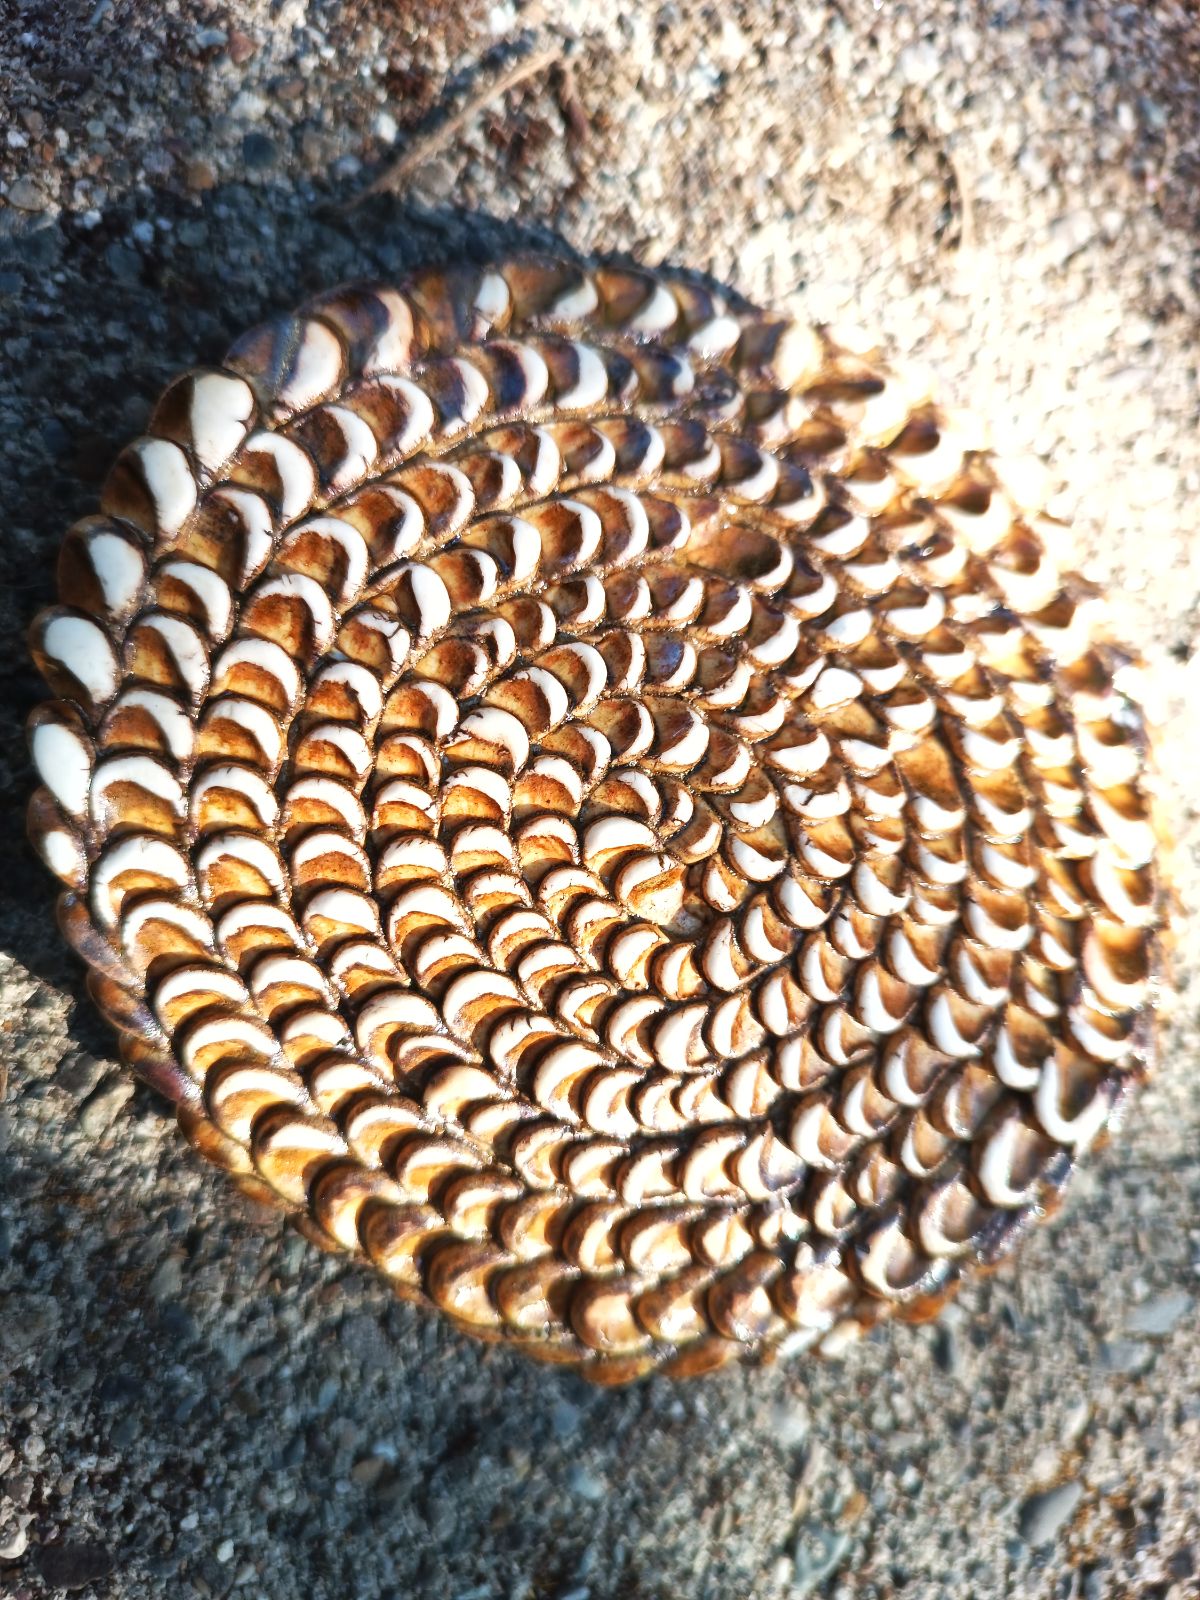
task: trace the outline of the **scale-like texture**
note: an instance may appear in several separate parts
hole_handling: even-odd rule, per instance
[[[693,1374],[783,1344],[829,1348],[885,1315],[929,1315],[970,1265],[996,1261],[1050,1204],[1145,1062],[1158,913],[1140,717],[1118,684],[1122,657],[1094,635],[1088,586],[1057,571],[1036,486],[994,459],[978,427],[891,375],[876,353],[664,275],[527,258],[335,292],[237,342],[222,369],[188,374],[170,389],[62,553],[59,605],[37,621],[34,654],[59,699],[34,714],[32,837],[65,887],[60,917],[131,1065],[174,1099],[187,1136],[249,1189],[283,1203],[324,1245],[358,1252],[469,1330],[616,1383],[655,1368]]]

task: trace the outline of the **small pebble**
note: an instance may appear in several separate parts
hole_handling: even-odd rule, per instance
[[[105,251],[105,261],[115,277],[122,281],[129,283],[137,282],[141,277],[143,266],[142,258],[138,252],[115,241]]]
[[[1126,1319],[1125,1328],[1128,1333],[1162,1337],[1169,1334],[1192,1307],[1192,1297],[1183,1291],[1176,1291],[1143,1302],[1132,1309]]]
[[[779,1401],[772,1407],[770,1416],[772,1431],[779,1444],[786,1449],[799,1449],[807,1442],[810,1430],[810,1416],[804,1404],[797,1400]]]
[[[351,1480],[362,1487],[370,1488],[375,1485],[387,1469],[387,1462],[379,1455],[368,1455],[355,1462],[350,1471]]]
[[[127,1415],[119,1418],[110,1435],[110,1442],[114,1450],[123,1451],[128,1450],[138,1436],[139,1430],[136,1420],[131,1416]]]
[[[949,1376],[957,1376],[961,1374],[964,1364],[962,1347],[954,1328],[948,1323],[939,1321],[934,1331],[933,1342],[934,1360],[940,1370]]]
[[[814,1524],[806,1524],[798,1534],[793,1559],[793,1577],[789,1600],[802,1600],[813,1593],[839,1569],[850,1547],[849,1535]]]
[[[333,175],[339,179],[352,179],[358,176],[362,170],[362,162],[354,153],[347,153],[337,159],[333,167]]]
[[[1108,1600],[1109,1590],[1106,1581],[1107,1563],[1102,1562],[1087,1573],[1084,1579],[1082,1591],[1083,1600]]]
[[[185,166],[185,178],[189,189],[195,192],[203,192],[212,189],[216,182],[216,171],[212,163],[204,157],[188,160]]]
[[[936,44],[931,41],[924,41],[907,47],[901,52],[897,62],[899,72],[903,79],[911,85],[920,88],[932,82],[943,68],[942,54]]]
[[[19,1560],[24,1554],[28,1546],[28,1533],[24,1527],[19,1527],[9,1535],[0,1535],[0,1561],[11,1562]]]
[[[252,130],[244,135],[242,142],[243,159],[250,170],[265,170],[275,163],[278,153],[275,142],[268,136],[256,130]]]
[[[1117,1339],[1103,1342],[1100,1351],[1100,1364],[1106,1371],[1123,1376],[1137,1376],[1143,1374],[1154,1362],[1154,1347],[1146,1342],[1128,1339]]]
[[[1056,267],[1062,267],[1091,242],[1095,235],[1095,225],[1090,212],[1078,210],[1055,219],[1048,230],[1046,241],[1047,253],[1051,264]]]
[[[1068,1448],[1075,1447],[1086,1431],[1091,1418],[1091,1408],[1087,1401],[1080,1401],[1069,1410],[1064,1418],[1061,1434],[1063,1444]]]
[[[574,1463],[567,1473],[567,1485],[570,1492],[585,1500],[593,1503],[602,1500],[606,1493],[606,1484],[590,1472],[582,1464]]]
[[[1076,1479],[1029,1497],[1021,1506],[1018,1522],[1021,1538],[1028,1544],[1035,1547],[1050,1541],[1073,1515],[1083,1496],[1083,1486]]]
[[[6,197],[9,203],[18,209],[28,211],[41,211],[46,203],[45,198],[34,182],[29,177],[20,177],[11,184]]]
[[[183,1254],[174,1250],[160,1261],[150,1280],[149,1289],[151,1296],[157,1301],[171,1300],[178,1296],[182,1288],[183,1276]]]
[[[101,1085],[86,1102],[80,1113],[79,1122],[84,1133],[89,1137],[94,1138],[104,1133],[115,1121],[134,1093],[134,1085],[125,1079],[113,1077]]]
[[[1182,1546],[1167,1560],[1167,1568],[1172,1577],[1181,1579],[1190,1578],[1196,1575],[1196,1554],[1191,1546]]]
[[[105,1073],[105,1063],[84,1050],[74,1050],[63,1057],[55,1073],[55,1082],[69,1094],[83,1099],[90,1094]],[[60,449],[65,447],[67,440],[50,447]]]

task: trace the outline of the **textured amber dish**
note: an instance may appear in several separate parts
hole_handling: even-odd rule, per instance
[[[992,457],[981,429],[891,373],[877,353],[668,276],[526,258],[337,291],[238,341],[222,367],[175,383],[62,550],[59,605],[35,624],[34,654],[56,695],[32,720],[34,843],[63,884],[60,918],[131,1066],[174,1100],[187,1137],[249,1190],[285,1206],[324,1245],[355,1252],[473,1333],[616,1383],[654,1369],[686,1375],[780,1347],[830,1349],[887,1315],[928,1316],[972,1266],[996,1262],[1054,1202],[1077,1160],[1145,1069],[1158,918],[1142,724],[1083,582],[1059,575],[1036,483]]]

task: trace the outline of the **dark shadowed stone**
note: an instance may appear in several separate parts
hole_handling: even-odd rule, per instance
[[[43,1547],[35,1554],[34,1564],[43,1581],[52,1589],[75,1590],[96,1582],[108,1576],[113,1570],[112,1556],[104,1547],[93,1543],[68,1541]]]
[[[244,137],[242,143],[243,158],[249,170],[264,170],[272,166],[277,158],[277,148],[273,140],[266,135],[256,131],[250,131]]]

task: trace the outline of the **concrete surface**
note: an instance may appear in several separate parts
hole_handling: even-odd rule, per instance
[[[715,1600],[1183,1596],[1200,1593],[1200,1098],[1196,1097],[1198,613],[1200,597],[1197,263],[1200,25],[1185,5],[949,0],[526,5],[482,0],[167,0],[16,3],[0,9],[0,790],[5,808],[0,976],[0,1593],[28,1597],[73,1590],[97,1596],[444,1597],[448,1600]],[[122,1076],[52,921],[50,883],[21,840],[28,775],[19,728],[38,691],[23,654],[23,627],[49,595],[55,546],[164,380],[269,312],[346,275],[394,271],[422,256],[552,240],[704,268],[750,293],[877,329],[1063,476],[1081,563],[1117,597],[1120,631],[1145,654],[1180,901],[1174,971],[1163,992],[1163,1068],[1110,1151],[1090,1164],[1061,1220],[1027,1247],[1019,1271],[973,1287],[936,1327],[883,1332],[836,1365],[785,1367],[607,1394],[464,1341],[250,1209],[184,1151],[157,1102]],[[565,59],[464,122],[402,196],[332,209],[515,57],[550,40]]]

